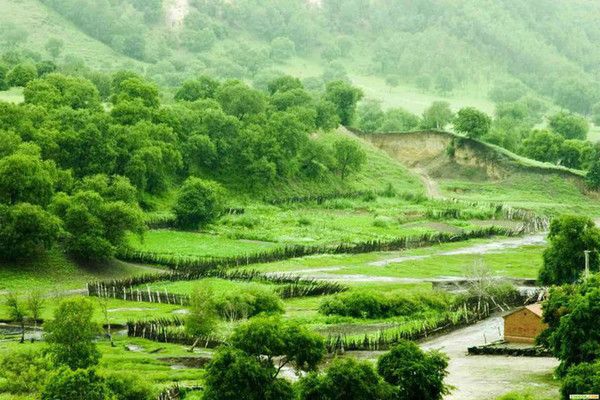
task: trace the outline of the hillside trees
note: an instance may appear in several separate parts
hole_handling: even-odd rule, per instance
[[[454,115],[450,108],[449,103],[441,101],[437,101],[432,103],[432,104],[428,109],[424,111],[421,122],[421,127],[424,129],[444,129],[451,121]]]
[[[551,130],[567,139],[575,139],[584,140],[587,138],[587,134],[589,130],[589,125],[586,119],[575,114],[563,112],[559,112],[549,118],[548,124]]]
[[[338,171],[342,180],[346,178],[350,173],[359,171],[366,159],[366,155],[364,151],[356,141],[347,138],[343,138],[334,143],[335,158]]]
[[[580,277],[585,265],[584,251],[589,251],[590,271],[597,271],[600,265],[597,251],[600,247],[600,232],[591,219],[581,216],[565,215],[552,220],[548,237],[550,245],[543,253],[544,263],[539,276],[540,281],[545,284],[556,284],[573,283]]]
[[[349,125],[352,123],[356,109],[357,102],[363,97],[362,91],[352,86],[348,83],[343,81],[334,81],[327,84],[324,98],[332,103],[336,106],[338,116],[342,125]]]
[[[455,117],[453,124],[456,131],[462,133],[471,138],[479,138],[487,134],[491,125],[491,120],[489,116],[482,112],[472,107],[468,107],[460,110]]]

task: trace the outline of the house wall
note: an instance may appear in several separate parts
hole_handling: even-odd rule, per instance
[[[536,338],[541,332],[547,328],[547,325],[542,321],[541,317],[526,309],[523,309],[504,317],[504,337],[506,342],[521,343],[534,343]]]

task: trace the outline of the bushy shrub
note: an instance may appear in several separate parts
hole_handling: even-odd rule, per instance
[[[376,318],[386,318],[398,316],[408,316],[427,311],[444,311],[450,307],[451,300],[449,296],[439,295],[401,296],[397,295],[389,296],[385,296],[377,293],[366,291],[338,294],[322,301],[320,305],[319,310],[322,314],[371,319]]]
[[[109,389],[114,395],[117,400],[146,400],[154,398],[152,391],[148,385],[147,385],[137,377],[135,375],[119,372],[106,376],[106,384]]]
[[[249,289],[249,290],[230,292],[215,299],[215,308],[218,314],[223,318],[230,321],[249,318],[262,313],[275,314],[283,312],[283,306],[281,300],[272,291],[257,289]]]
[[[41,354],[37,352],[29,350],[16,350],[8,353],[0,359],[0,392],[17,393],[28,393],[37,392],[42,388],[48,374],[51,369],[51,364],[48,359]]]
[[[221,197],[222,189],[218,184],[193,177],[189,177],[185,182],[180,190],[174,210],[177,218],[177,223],[179,227],[187,229],[196,229],[214,221],[220,214],[222,207],[222,201]]]

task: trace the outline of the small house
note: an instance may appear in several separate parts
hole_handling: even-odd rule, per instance
[[[537,303],[523,307],[511,312],[503,317],[504,321],[504,341],[511,343],[534,343],[537,336],[547,328],[547,324],[543,322],[543,315],[541,303]]]

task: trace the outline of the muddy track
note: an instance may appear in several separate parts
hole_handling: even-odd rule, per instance
[[[422,168],[412,168],[411,171],[415,173],[419,178],[425,187],[427,197],[431,199],[443,199],[444,197],[439,187],[438,183],[431,178],[428,174],[426,170]]]

